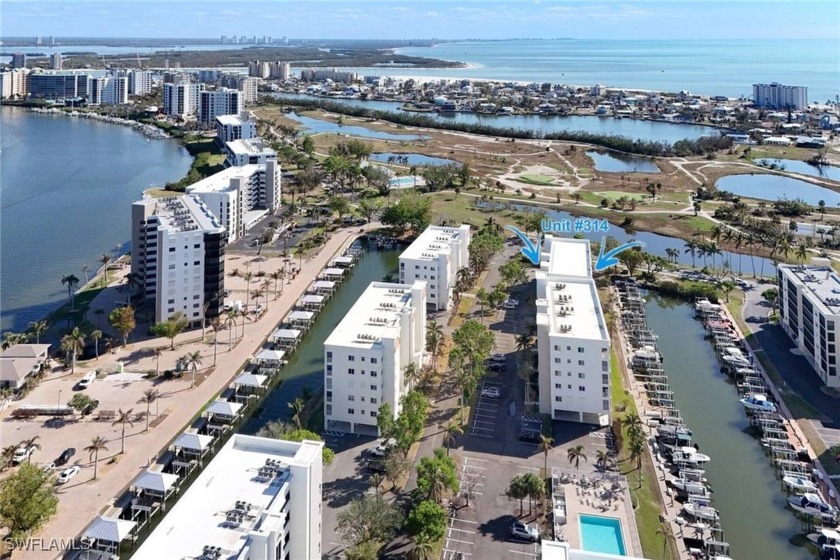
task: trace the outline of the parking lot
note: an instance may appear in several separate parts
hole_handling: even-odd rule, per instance
[[[502,392],[505,387],[503,383],[486,379],[478,386],[478,394],[474,411],[472,415],[473,419],[470,430],[470,434],[474,436],[491,439],[495,438],[498,425],[498,418]],[[492,391],[494,389],[499,392],[500,397],[494,397],[488,396],[488,390]]]

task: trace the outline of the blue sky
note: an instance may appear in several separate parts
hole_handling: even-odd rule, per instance
[[[753,38],[783,39],[808,38],[840,38],[840,2],[834,0],[781,2],[772,0],[719,0],[704,2],[639,0],[635,1],[591,0],[563,1],[548,0],[435,2],[431,1],[289,1],[257,2],[222,0],[187,1],[163,0],[97,2],[83,0],[39,1],[3,0],[0,4],[0,36],[49,35],[83,37],[216,37],[223,34],[287,36],[291,38],[381,39],[398,38],[468,38],[497,39],[517,37],[602,39]]]

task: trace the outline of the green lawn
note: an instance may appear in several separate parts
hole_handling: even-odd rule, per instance
[[[514,178],[518,181],[523,182],[528,184],[541,185],[552,185],[554,182],[554,177],[549,175],[539,174],[524,174]]]
[[[642,201],[646,199],[649,199],[649,195],[638,193],[631,193],[619,191],[605,191],[601,192],[596,192],[595,194],[600,196],[600,198],[608,198],[614,200],[616,200],[622,197],[625,197],[630,200]]]
[[[674,539],[667,539],[656,531],[666,526],[659,521],[659,517],[664,508],[658,488],[657,473],[648,453],[643,454],[641,470],[636,470],[636,464],[628,461],[629,454],[624,446],[619,451],[619,468],[621,473],[627,477],[633,502],[635,517],[644,557],[668,560],[677,560],[679,556]],[[619,420],[630,413],[638,413],[633,397],[625,389],[616,350],[612,349],[611,354],[611,393],[613,405],[613,420]],[[620,441],[627,441],[627,428],[622,428]],[[616,409],[622,403],[628,404],[624,412],[620,412]]]

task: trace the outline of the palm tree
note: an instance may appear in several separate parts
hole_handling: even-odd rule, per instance
[[[253,279],[253,275],[250,271],[246,271],[242,276],[246,283],[246,298],[245,300],[247,305],[247,302],[250,298],[250,284],[252,277]]]
[[[104,253],[99,257],[98,262],[102,263],[104,270],[104,282],[107,283],[108,281],[108,265],[112,259],[111,255],[107,253]]]
[[[215,366],[217,362],[217,353],[218,333],[221,328],[222,324],[220,317],[213,317],[209,322],[209,327],[213,330],[214,334],[213,348],[214,348],[213,362],[213,366]]]
[[[283,281],[286,275],[285,271],[283,269],[279,269],[271,273],[270,277],[274,280],[275,286],[275,300],[277,296],[277,289],[278,279],[280,282],[280,295],[283,291]]]
[[[90,333],[90,338],[94,341],[95,347],[95,356],[98,360],[98,344],[104,333],[100,330],[95,330]]]
[[[34,321],[29,323],[29,329],[36,337],[36,344],[40,344],[40,335],[47,331],[49,326],[48,322],[45,319],[40,321]]]
[[[634,412],[629,412],[621,421],[622,426],[626,429],[629,436],[632,437],[637,434],[642,434],[642,429],[643,423],[641,419],[638,414]]]
[[[78,287],[79,279],[75,275],[71,274],[62,277],[61,282],[64,286],[66,284],[68,291],[68,299],[70,299],[71,305],[71,311],[74,307],[74,296],[73,298],[74,290]]]
[[[422,372],[421,368],[414,362],[409,362],[406,366],[403,371],[404,383],[410,387],[408,388],[414,388]]]
[[[370,476],[370,480],[369,481],[371,486],[374,490],[375,494],[379,494],[380,488],[385,479],[384,475],[380,473],[375,473]]]
[[[94,465],[94,480],[97,480],[98,462],[98,454],[101,449],[107,451],[106,440],[100,436],[96,436],[91,440],[91,444],[83,449],[84,451],[88,451],[90,455],[90,460],[92,460]]]
[[[585,454],[584,446],[580,444],[572,447],[567,448],[567,458],[570,463],[574,463],[576,470],[579,469],[579,464],[581,459],[587,462],[587,458]]]
[[[301,397],[297,397],[294,401],[286,404],[291,409],[292,413],[292,420],[299,430],[302,428],[302,416],[304,411],[306,407],[306,403]]]
[[[443,341],[443,334],[442,327],[436,320],[431,320],[427,323],[426,338],[426,351],[432,353],[432,360],[433,368],[436,363],[437,356]]]
[[[629,458],[631,461],[636,460],[636,470],[640,470],[641,466],[641,460],[645,450],[645,442],[643,437],[633,436],[630,440],[628,448],[629,452]],[[640,481],[640,488],[641,486],[641,479]]]
[[[227,312],[225,319],[225,323],[227,324],[229,331],[229,352],[232,348],[232,340],[233,332],[236,326],[236,321],[238,314],[235,308],[230,308]]]
[[[21,448],[37,450],[41,450],[42,446],[38,442],[40,436],[36,435],[28,439],[21,441],[18,447]],[[32,453],[30,452],[27,457],[27,462],[31,464],[31,459]]]
[[[120,454],[124,454],[125,432],[125,425],[128,424],[133,427],[132,417],[133,409],[129,409],[125,412],[119,408],[117,417],[112,423],[112,427],[120,423],[122,428],[121,441],[121,449]]]
[[[540,442],[538,446],[538,451],[544,453],[544,470],[545,476],[548,476],[547,463],[548,456],[549,452],[553,447],[554,440],[551,438],[544,435],[540,435]]]
[[[191,388],[194,388],[195,384],[195,374],[198,368],[202,363],[203,358],[200,351],[195,351],[191,353],[188,353],[181,358],[183,366],[190,368],[192,372]]]
[[[15,444],[4,448],[0,454],[0,460],[2,460],[2,469],[4,470],[12,464],[12,460],[18,448]]]
[[[804,242],[802,242],[797,245],[795,255],[796,253],[796,257],[804,263],[807,262],[809,253],[808,251],[809,249],[808,245]]]
[[[527,351],[534,347],[534,338],[531,333],[526,331],[519,334],[516,338],[516,350],[523,352]]]
[[[685,243],[686,248],[685,253],[690,253],[692,258],[692,267],[696,267],[696,252],[698,248],[698,244],[694,241],[690,240]]]
[[[612,460],[611,456],[607,450],[600,449],[596,451],[596,466],[606,471]]]
[[[413,547],[409,554],[411,560],[433,560],[437,555],[437,543],[430,538],[426,533],[420,533],[410,538],[413,544]]]
[[[146,424],[145,431],[148,431],[149,427],[150,405],[158,400],[160,394],[159,390],[152,388],[145,390],[142,397],[138,402],[138,404],[146,404],[147,409],[146,412]],[[157,403],[155,408],[157,409]],[[156,417],[157,415],[157,410],[156,411]]]
[[[456,444],[456,437],[464,433],[463,428],[458,424],[451,420],[450,423],[442,427],[444,434],[444,443],[447,450],[447,456],[450,456],[450,448]]]
[[[78,353],[84,350],[85,337],[78,327],[74,327],[73,331],[61,338],[62,345],[62,349],[70,352],[72,356],[71,374],[75,373],[75,367]]]

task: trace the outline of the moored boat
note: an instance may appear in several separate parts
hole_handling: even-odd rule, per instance
[[[827,504],[820,496],[814,493],[806,493],[800,496],[793,496],[788,498],[788,504],[795,510],[801,513],[830,522],[836,522],[838,513],[836,509]]]
[[[800,474],[788,473],[782,479],[786,486],[794,490],[805,492],[814,492],[818,490],[817,485],[806,476]]]
[[[696,519],[700,519],[715,522],[719,519],[719,515],[716,509],[703,502],[697,501],[691,501],[683,505],[683,511],[688,515]]]
[[[775,413],[777,409],[775,404],[767,400],[767,396],[763,394],[753,394],[740,400],[741,404],[748,410],[760,412],[768,412]]]

